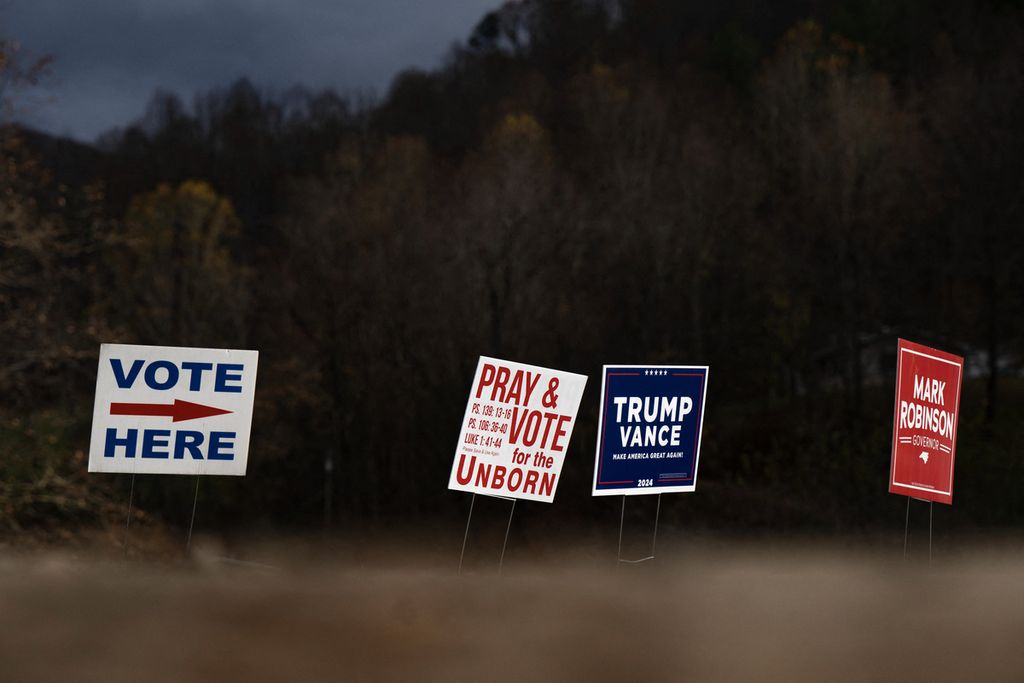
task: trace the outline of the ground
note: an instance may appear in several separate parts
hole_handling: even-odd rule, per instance
[[[224,561],[222,548],[201,538],[189,560],[159,562],[48,551],[0,555],[0,677],[9,681],[235,680],[260,681],[372,680],[811,680],[1011,680],[1024,673],[1024,553],[1014,544],[968,548],[929,564],[919,549],[904,563],[901,547],[813,551],[810,544],[770,548],[758,543],[740,543],[667,553],[643,565],[615,568],[614,559],[565,552],[561,561],[510,556],[500,577],[495,566],[476,561],[459,577],[453,554],[392,548],[374,553],[333,550],[328,554],[301,552],[294,546],[254,550],[259,559]]]

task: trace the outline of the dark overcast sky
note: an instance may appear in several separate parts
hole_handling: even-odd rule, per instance
[[[90,141],[106,129],[127,123],[141,115],[151,94],[159,87],[180,93],[189,102],[194,92],[228,84],[240,76],[249,76],[258,86],[283,89],[298,82],[312,87],[333,86],[341,91],[372,88],[382,96],[393,76],[407,66],[437,67],[453,41],[465,39],[482,14],[500,4],[500,0],[0,0],[0,32],[34,54],[51,54],[57,59],[45,89],[20,110],[17,118],[37,128]]]

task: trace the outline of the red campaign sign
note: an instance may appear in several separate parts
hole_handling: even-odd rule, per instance
[[[958,356],[900,339],[898,350],[894,424],[889,492],[952,505],[953,477],[963,363],[963,358]]]

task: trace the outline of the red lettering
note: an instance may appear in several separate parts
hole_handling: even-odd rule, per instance
[[[479,384],[476,391],[476,398],[480,398],[483,388],[488,385],[493,381],[495,374],[495,366],[489,363],[485,363],[482,370]]]
[[[464,485],[468,484],[472,476],[473,469],[474,469],[476,460],[475,455],[471,457],[468,470],[463,477],[463,465],[465,461],[465,454],[460,454],[459,465],[457,471],[457,480],[460,485]]]
[[[497,399],[498,401],[503,403],[506,402],[507,384],[510,374],[510,369],[504,366],[500,366],[497,370],[497,373],[492,388],[490,400],[494,401],[500,388],[501,398]]]
[[[513,409],[511,421],[510,425],[509,440],[511,444],[519,443],[519,435],[527,416],[526,412],[521,413],[522,417],[520,417],[520,412],[517,406]]]
[[[506,468],[500,465],[494,465],[494,476],[491,482],[491,489],[499,489],[504,486],[505,480]]]
[[[540,487],[540,495],[545,496],[552,496],[553,494],[556,475],[552,472],[545,472],[542,476]]]
[[[477,486],[486,488],[492,467],[490,464],[480,464],[477,469],[477,472],[475,484]]]
[[[508,401],[522,405],[526,405],[520,401],[520,397],[522,389],[523,372],[521,371],[517,371],[511,383],[507,397]]]
[[[537,481],[539,474],[536,470],[530,470],[526,472],[525,482],[523,488],[523,493],[535,494]]]
[[[565,424],[571,421],[571,417],[550,412],[542,413],[536,410],[527,411],[520,413],[517,406],[513,411],[509,434],[510,444],[521,443],[525,446],[532,446],[537,442],[542,422],[545,426],[540,444],[540,448],[548,448],[548,439],[551,434],[551,424],[557,420],[557,426],[554,433],[551,449],[557,451],[563,451],[565,446],[558,441],[566,435]]]
[[[558,426],[555,432],[554,438],[551,446],[551,450],[556,451],[564,451],[564,445],[560,445],[560,439],[565,436],[567,432],[565,426],[569,422],[571,421],[571,417],[567,415],[563,415],[558,417]]]
[[[551,424],[556,415],[548,412],[545,416],[545,426],[542,438],[541,448],[545,448],[547,443],[548,436],[550,431]]]
[[[540,374],[534,374],[518,369],[510,385],[508,393],[505,402],[513,402],[524,407],[528,405],[532,394],[540,378]]]

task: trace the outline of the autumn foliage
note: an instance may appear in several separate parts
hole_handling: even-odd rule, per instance
[[[968,370],[957,480],[960,524],[1021,524],[1024,511],[1011,483],[1021,468],[1006,450],[1020,436],[1024,195],[1024,14],[1015,3],[816,3],[812,16],[793,3],[748,4],[641,1],[508,2],[486,17],[439,71],[401,73],[381,101],[368,104],[325,92],[264,93],[248,81],[198,96],[189,108],[173,95],[157,94],[144,118],[99,140],[84,177],[65,183],[9,128],[0,153],[0,436],[0,519],[27,514],[12,491],[50,472],[81,473],[98,344],[105,341],[259,349],[262,356],[248,478],[212,484],[207,511],[224,528],[253,523],[320,525],[327,489],[334,495],[330,521],[438,518],[463,513],[463,499],[444,490],[472,369],[481,353],[598,376],[602,362],[686,362],[712,366],[701,482],[687,509],[688,524],[745,529],[857,528],[899,522],[897,506],[885,493],[897,335],[967,355]],[[560,519],[589,520],[596,388],[588,389],[555,506]],[[187,490],[149,483],[139,489],[142,507],[182,524]],[[42,415],[63,425],[54,444],[22,436]],[[95,476],[89,488],[124,495],[113,478]]]

